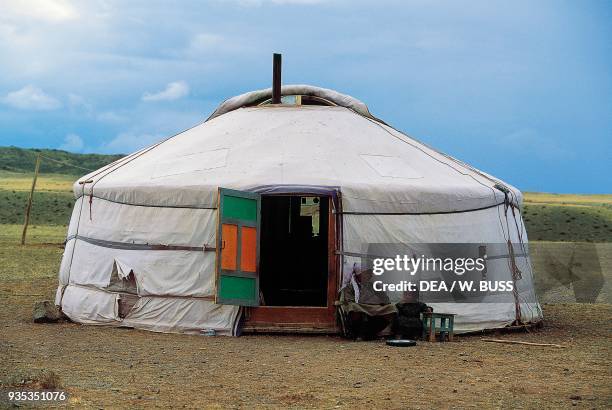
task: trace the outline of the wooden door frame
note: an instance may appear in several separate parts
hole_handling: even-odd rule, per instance
[[[245,322],[243,331],[252,333],[261,332],[290,332],[313,333],[336,333],[338,330],[336,322],[336,304],[339,281],[339,256],[337,251],[340,238],[337,219],[342,215],[334,211],[340,206],[337,195],[328,194],[324,195],[311,193],[281,193],[268,196],[316,196],[328,198],[329,203],[328,210],[328,269],[327,292],[327,306],[323,307],[305,306],[269,306],[249,307],[245,308]]]

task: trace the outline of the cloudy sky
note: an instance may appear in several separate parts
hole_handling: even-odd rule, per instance
[[[335,89],[365,101],[373,113],[399,129],[528,191],[612,193],[612,1],[384,1],[368,2],[311,0],[135,1],[2,0],[0,6],[0,145],[59,148],[75,152],[127,153],[203,121],[222,100],[239,93],[271,86],[271,53],[283,52],[283,83],[307,83]]]

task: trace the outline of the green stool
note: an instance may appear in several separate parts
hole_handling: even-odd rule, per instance
[[[448,335],[448,341],[453,341],[454,314],[442,313],[426,312],[421,314],[421,318],[423,322],[423,333],[422,338],[431,342],[436,341],[436,333],[440,334],[442,339],[446,335]]]

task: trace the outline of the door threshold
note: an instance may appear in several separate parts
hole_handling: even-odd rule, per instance
[[[339,330],[335,325],[325,326],[315,326],[311,324],[252,324],[247,323],[242,329],[243,333],[252,334],[272,333],[279,334],[287,333],[288,334],[292,333],[305,334],[338,334]]]

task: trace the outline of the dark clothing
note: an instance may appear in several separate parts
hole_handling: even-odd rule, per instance
[[[398,311],[398,316],[395,325],[395,334],[401,338],[416,339],[421,338],[423,330],[423,325],[420,314],[429,310],[430,308],[425,304],[421,302],[416,302],[414,303],[400,303],[396,304]]]

